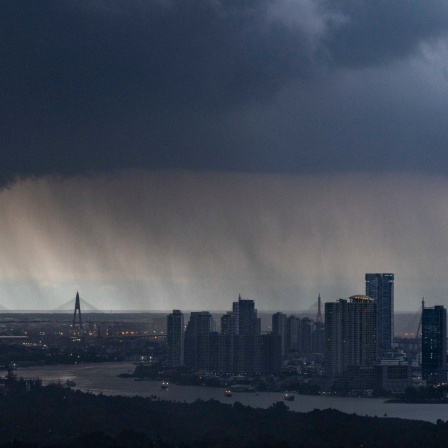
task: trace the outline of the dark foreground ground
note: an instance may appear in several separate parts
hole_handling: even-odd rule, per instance
[[[51,386],[28,392],[14,392],[0,398],[0,447],[90,447],[94,448],[111,447],[167,447],[221,447],[273,448],[278,447],[385,447],[447,447],[448,435],[448,425],[440,420],[437,425],[427,422],[387,418],[365,417],[345,414],[334,410],[315,411],[308,413],[289,412],[284,402],[280,402],[267,409],[254,409],[237,403],[233,405],[212,401],[198,401],[192,404],[167,402],[138,397],[121,397],[99,396]]]

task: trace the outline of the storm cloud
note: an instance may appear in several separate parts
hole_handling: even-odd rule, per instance
[[[358,67],[387,64],[419,53],[423,42],[433,42],[446,37],[447,29],[448,5],[442,0],[437,0],[423,3],[417,0],[406,0],[397,2],[384,0],[375,1],[369,0],[336,0],[322,2],[327,10],[333,11],[338,20],[332,20],[329,24],[330,31],[327,35],[327,44],[332,61],[337,65],[352,67]]]
[[[448,104],[445,55],[448,8],[443,1],[299,1],[136,0],[40,1],[0,2],[1,157],[0,182],[4,185],[17,178],[50,174],[68,175],[101,172],[125,168],[216,170],[263,172],[328,172],[372,169],[379,161],[386,169],[446,172],[443,150],[448,142],[445,117]],[[422,163],[421,157],[430,154],[430,160]]]

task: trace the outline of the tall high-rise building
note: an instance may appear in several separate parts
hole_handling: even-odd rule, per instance
[[[220,365],[220,372],[231,372],[235,371],[235,337],[237,333],[237,323],[236,318],[233,312],[228,312],[221,317],[221,330],[219,351]]]
[[[377,307],[377,334],[378,348],[386,350],[392,348],[394,333],[394,274],[388,273],[368,273],[365,275],[366,287],[366,296],[367,296],[375,300]]]
[[[313,353],[318,354],[316,353],[322,354],[324,353],[325,341],[325,327],[324,322],[320,322],[316,321],[317,322],[314,322],[313,334],[313,338],[312,349]]]
[[[237,302],[233,302],[233,314],[236,320],[235,322],[237,333],[234,339],[234,361],[235,371],[243,373],[252,373],[258,371],[259,365],[259,337],[261,333],[261,325],[260,318],[257,317],[257,312],[254,301],[249,299],[243,300],[240,295]]]
[[[340,299],[336,302],[325,303],[325,372],[330,377],[337,377],[350,367],[359,366],[375,366],[377,359],[376,322],[377,313],[375,300],[361,295],[350,296],[349,300]]]
[[[184,316],[180,310],[173,310],[173,312],[167,316],[167,335],[168,357],[167,362],[170,367],[178,367],[184,365]]]
[[[261,335],[261,322],[257,315],[257,311],[255,308],[255,304],[254,300],[245,299],[241,299],[240,295],[237,302],[233,302],[233,313],[236,320],[237,334],[242,334]]]
[[[185,363],[186,365],[195,369],[209,371],[210,355],[210,334],[214,329],[214,321],[210,312],[206,311],[199,312],[192,312],[185,333]]]
[[[237,328],[237,322],[236,317],[233,312],[227,312],[226,314],[221,317],[221,333],[223,334],[230,335],[234,335],[238,333]]]
[[[229,371],[226,369],[225,358],[225,352],[223,352],[223,346],[226,346],[223,343],[225,336],[217,332],[211,332],[209,335],[209,361],[208,370],[212,372],[224,372]]]
[[[258,336],[259,344],[259,361],[258,372],[263,374],[272,373],[279,373],[281,370],[282,361],[281,342],[281,337],[277,334],[269,333]]]
[[[301,322],[299,317],[293,316],[289,316],[287,319],[286,331],[286,335],[285,350],[299,350],[299,342],[300,324]]]
[[[280,337],[281,353],[282,357],[285,352],[286,348],[287,336],[287,317],[284,313],[278,312],[272,315],[272,333],[277,335]]]
[[[447,345],[446,341],[447,319],[446,309],[442,306],[437,306],[430,308],[424,308],[422,316],[422,375],[424,379],[434,382],[438,379],[440,371],[446,367]],[[446,372],[444,378],[446,381]]]
[[[312,342],[313,340],[313,330],[314,324],[313,320],[307,317],[301,318],[299,333],[299,350],[305,354],[309,354],[313,352]]]

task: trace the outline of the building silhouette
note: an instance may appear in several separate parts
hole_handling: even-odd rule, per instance
[[[167,364],[171,367],[178,367],[184,365],[184,316],[180,310],[173,310],[173,312],[167,316],[167,347],[168,355]]]
[[[236,333],[234,340],[234,371],[240,373],[256,373],[259,369],[259,362],[260,358],[259,347],[259,337],[261,333],[261,322],[257,315],[257,311],[253,300],[243,299],[239,296],[238,301],[233,303],[232,309],[235,317]]]
[[[227,335],[235,335],[238,333],[237,322],[238,324],[235,314],[230,311],[221,317],[221,333]]]
[[[230,372],[229,367],[229,363],[225,356],[225,351],[226,345],[224,342],[225,336],[220,333],[214,331],[210,332],[209,339],[209,352],[208,371],[213,372]]]
[[[243,300],[240,295],[238,301],[232,303],[232,310],[221,316],[221,332],[215,331],[213,319],[209,312],[192,312],[185,333],[185,365],[195,369],[213,372],[240,374],[276,373],[281,370],[282,352],[282,336],[273,333],[261,334],[261,324],[257,314],[254,301],[247,299]]]
[[[285,350],[290,350],[299,351],[299,338],[300,324],[301,322],[299,317],[295,316],[288,316],[286,324],[286,333]]]
[[[259,365],[256,373],[267,374],[277,373],[281,371],[282,359],[281,337],[279,335],[272,332],[272,333],[265,334],[258,336],[259,344]]]
[[[282,356],[285,352],[285,350],[289,349],[290,341],[288,341],[288,320],[286,314],[279,312],[272,315],[272,333],[279,336],[280,340],[280,345],[281,343],[280,349]]]
[[[236,334],[257,335],[261,335],[261,322],[257,315],[257,311],[255,308],[255,304],[254,300],[245,299],[241,299],[241,296],[239,296],[238,301],[233,303],[233,313],[235,317],[235,323],[237,330]]]
[[[185,356],[185,365],[198,370],[208,371],[210,366],[210,334],[214,329],[214,321],[210,312],[206,311],[202,311],[200,312],[192,312],[185,332],[185,346],[184,350]]]
[[[235,337],[238,331],[237,326],[237,321],[235,315],[231,310],[221,317],[221,333],[219,336],[219,344],[218,348],[219,352],[219,362],[217,371],[222,372],[233,372],[236,370],[235,363]]]
[[[446,338],[446,328],[447,322],[446,309],[442,306],[433,306],[435,307],[424,308],[422,318],[422,375],[424,379],[430,382],[439,382],[439,380],[446,382],[447,378],[446,369],[447,365],[446,358],[446,351],[447,347]]]
[[[286,316],[283,312],[278,312],[272,315],[272,333],[278,335],[281,339],[281,351],[282,355],[291,350],[300,352],[306,355],[315,354],[319,354],[323,355],[324,351],[325,334],[324,323],[320,320],[323,314],[319,313],[320,319],[313,320],[307,317],[301,318],[294,316]]]
[[[325,372],[328,377],[335,378],[350,370],[355,372],[354,368],[375,366],[377,361],[376,321],[377,317],[376,302],[367,296],[356,295],[346,299],[339,299],[338,301],[325,303]]]
[[[314,321],[307,317],[303,317],[300,322],[299,333],[299,350],[304,354],[311,354],[313,351],[313,341]]]
[[[392,349],[394,333],[394,274],[388,273],[365,273],[366,289],[366,295],[375,301],[377,308],[377,339],[378,347],[383,350],[387,350]]]
[[[324,322],[320,322],[316,321],[314,324],[312,344],[312,349],[313,353],[318,354],[322,354],[323,356],[325,349],[325,326]]]

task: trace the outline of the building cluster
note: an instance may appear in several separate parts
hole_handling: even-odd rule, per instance
[[[280,312],[273,314],[271,332],[262,332],[254,301],[240,298],[233,303],[232,310],[220,317],[220,331],[216,331],[216,326],[212,315],[209,311],[192,312],[186,327],[183,313],[177,309],[167,317],[167,343],[168,351],[167,364],[172,367],[186,366],[196,370],[219,373],[246,374],[273,374],[281,372],[284,353],[293,352],[306,356],[312,356],[323,359],[325,340],[324,324],[320,310],[320,296],[319,300],[319,311],[316,321],[306,317],[289,316]]]
[[[221,317],[221,332],[216,331],[216,326],[212,315],[209,311],[192,312],[184,333],[184,316],[178,309],[168,316],[167,327],[168,363],[172,368],[184,365],[193,369],[221,373],[237,373],[246,374],[280,372],[281,368],[282,355],[281,348],[281,337],[275,333],[261,334],[261,325],[253,300],[244,300],[239,297],[238,301],[233,303],[232,310]]]
[[[196,370],[218,373],[247,374],[277,374],[285,367],[289,352],[297,353],[310,359],[322,361],[321,375],[316,380],[322,390],[359,391],[382,389],[391,392],[402,392],[413,383],[413,370],[410,361],[396,355],[397,350],[394,346],[394,273],[368,273],[365,277],[365,295],[356,295],[325,304],[324,318],[322,317],[320,295],[318,302],[318,312],[315,320],[305,317],[289,316],[281,312],[273,313],[271,331],[263,333],[253,300],[238,299],[233,305],[232,309],[221,317],[220,332],[216,331],[214,319],[209,311],[192,312],[188,323],[185,328],[184,316],[178,309],[168,316],[167,329],[168,365],[172,367],[187,366]],[[448,370],[446,359],[446,310],[442,305],[432,308],[423,308],[421,326],[422,331],[421,356],[422,377],[427,383],[447,382]]]
[[[325,336],[324,325],[320,311],[320,295],[318,300],[319,306],[319,311],[315,321],[307,317],[300,318],[292,315],[290,316],[280,312],[275,313],[272,317],[272,333],[279,335],[281,339],[281,352],[295,351],[305,355],[319,354],[323,355],[324,351]]]
[[[403,393],[407,387],[412,386],[413,374],[413,368],[400,351],[396,351],[394,347],[394,274],[388,273],[366,273],[365,278],[365,295],[355,295],[348,298],[325,304],[325,374],[322,387],[342,392],[356,391],[357,392],[379,390],[396,393]]]

